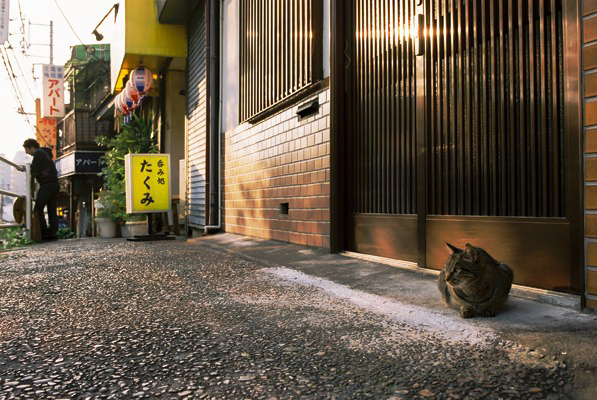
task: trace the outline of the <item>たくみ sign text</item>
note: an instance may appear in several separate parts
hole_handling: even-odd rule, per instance
[[[170,154],[129,154],[125,156],[126,196],[127,213],[166,212],[170,210],[170,199],[171,195],[170,184]]]

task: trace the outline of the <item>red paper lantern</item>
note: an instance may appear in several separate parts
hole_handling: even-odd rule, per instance
[[[127,115],[129,114],[131,110],[127,105],[124,99],[123,93],[120,93],[117,97],[117,101],[119,105],[123,115]]]
[[[132,81],[129,80],[124,90],[126,94],[126,96],[130,97],[135,103],[139,103],[140,97],[140,95],[137,89],[133,86]]]
[[[151,71],[145,67],[141,66],[131,72],[129,82],[131,82],[132,87],[137,90],[140,95],[145,95],[151,88],[153,83],[153,79]]]
[[[129,94],[129,92],[125,89],[121,94],[123,101],[126,106],[129,110],[134,110],[137,106],[137,102],[134,101]]]

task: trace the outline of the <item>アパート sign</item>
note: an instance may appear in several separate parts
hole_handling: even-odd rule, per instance
[[[65,116],[64,95],[64,70],[63,66],[47,64],[43,65],[42,89],[43,93],[42,100],[42,117],[47,118],[61,118]]]

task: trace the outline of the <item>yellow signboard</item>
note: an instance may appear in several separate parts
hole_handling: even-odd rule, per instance
[[[126,207],[127,213],[139,213],[166,212],[170,210],[171,193],[170,184],[170,154],[127,154],[125,158]]]

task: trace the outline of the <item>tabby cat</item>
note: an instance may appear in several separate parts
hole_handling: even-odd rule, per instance
[[[446,242],[446,244],[453,252],[449,257],[444,268],[441,272],[438,279],[438,286],[445,304],[460,308],[460,317],[469,318],[479,315],[485,317],[494,317],[507,299],[513,280],[513,272],[508,266],[497,261],[481,248],[467,243],[464,250],[458,248]]]

